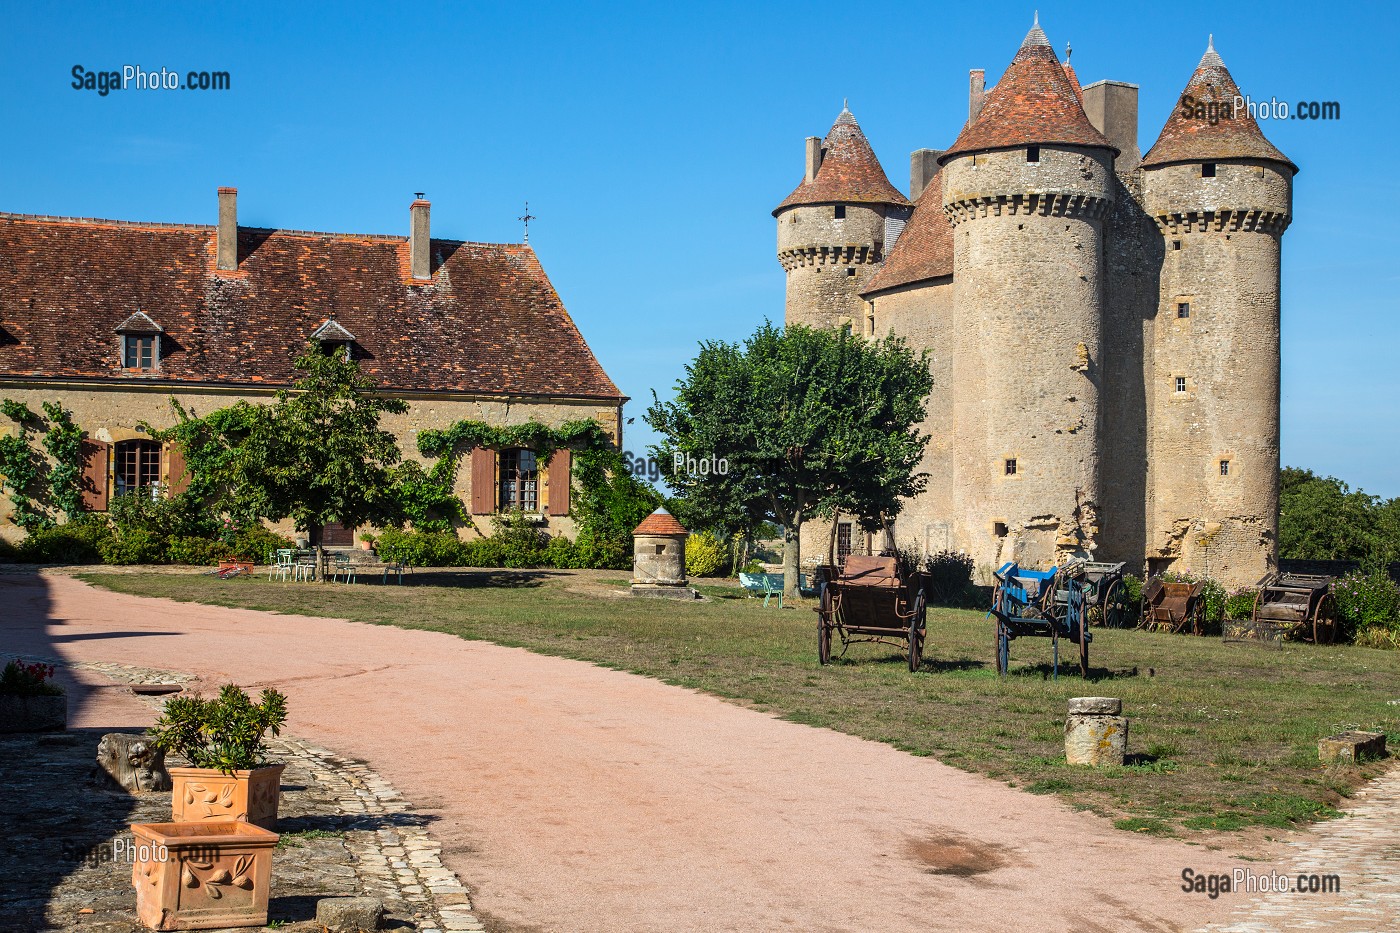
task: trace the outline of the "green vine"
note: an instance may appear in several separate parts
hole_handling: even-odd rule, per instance
[[[143,420],[137,426],[158,442],[178,444],[184,455],[188,483],[184,495],[205,504],[227,508],[241,524],[256,521],[258,517],[252,507],[240,507],[233,490],[221,488],[215,478],[226,475],[239,454],[238,445],[247,435],[256,412],[255,407],[244,401],[215,411],[200,419],[187,410],[172,396],[169,401],[177,419],[176,424],[167,429],[157,429]]]
[[[42,408],[50,423],[42,443],[45,450],[53,460],[48,479],[49,495],[54,506],[61,510],[69,521],[76,519],[83,511],[81,482],[82,478],[81,449],[84,432],[72,422],[72,413],[56,402],[42,402]]]
[[[456,522],[475,527],[454,490],[462,458],[469,449],[479,447],[497,450],[520,448],[532,450],[540,461],[548,461],[557,450],[564,448],[586,451],[607,449],[610,445],[607,435],[592,418],[568,421],[556,430],[533,420],[523,425],[496,427],[480,421],[461,420],[446,429],[422,431],[418,437],[418,449],[421,456],[437,458],[427,471],[413,461],[403,463],[396,472],[395,490],[407,518],[415,529],[426,531],[450,531]]]
[[[18,424],[18,434],[0,438],[0,475],[4,479],[3,488],[7,490],[13,507],[12,519],[15,524],[31,532],[50,526],[52,521],[37,508],[29,493],[38,485],[40,470],[37,454],[30,444],[30,424],[36,419],[34,413],[23,403],[5,398],[0,404],[0,411]]]

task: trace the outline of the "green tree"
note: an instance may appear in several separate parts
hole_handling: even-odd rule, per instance
[[[1376,497],[1359,490],[1353,491],[1342,481],[1333,477],[1319,477],[1311,471],[1289,467],[1280,472],[1280,557],[1286,559],[1341,560],[1369,561],[1383,559],[1386,548],[1379,533],[1380,504]]]
[[[631,533],[644,518],[661,505],[663,498],[653,487],[640,481],[628,470],[621,454],[611,447],[594,446],[577,452],[574,461],[574,476],[578,480],[572,506],[578,530],[576,542],[584,562],[591,567],[623,569],[631,566],[633,541]]]
[[[669,403],[655,398],[645,419],[665,440],[651,450],[660,458],[663,474],[694,514],[711,515],[717,528],[732,520],[750,528],[768,519],[783,526],[785,590],[794,595],[798,585],[801,525],[812,518],[832,518],[837,511],[853,516],[869,532],[887,525],[902,509],[902,500],[922,492],[928,476],[914,473],[929,439],[918,431],[932,383],[926,352],[918,357],[894,335],[873,342],[842,331],[792,326],[782,329],[767,323],[741,346],[718,341],[704,343]],[[691,472],[690,463],[710,463],[709,470]],[[713,466],[723,460],[723,473]]]
[[[326,354],[312,346],[294,364],[301,377],[293,388],[280,390],[273,405],[236,405],[201,420],[184,422],[173,432],[185,441],[191,470],[210,494],[222,498],[231,514],[243,518],[292,519],[316,540],[318,560],[323,558],[322,529],[333,520],[351,527],[367,523],[386,525],[401,522],[400,505],[394,493],[392,469],[402,456],[393,435],[379,426],[381,415],[407,411],[406,402],[374,393],[374,383],[360,371],[358,365],[339,354]]]

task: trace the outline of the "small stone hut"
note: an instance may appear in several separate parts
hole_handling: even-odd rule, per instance
[[[664,508],[658,508],[634,530],[634,564],[632,587],[634,593],[661,588],[674,589],[684,592],[688,582],[686,574],[685,547],[688,531]]]

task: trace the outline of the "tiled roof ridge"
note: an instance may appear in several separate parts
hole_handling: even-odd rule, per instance
[[[167,230],[193,230],[217,233],[217,225],[154,221],[139,221],[89,217],[81,217],[0,211],[0,220],[4,220],[142,229]],[[372,233],[358,233],[261,227],[239,224],[239,232],[269,233],[292,236],[325,238],[392,243],[406,243],[411,238],[407,235]],[[455,246],[474,246],[523,248],[534,252],[528,242],[497,242],[464,240],[435,236],[431,236],[432,242]]]

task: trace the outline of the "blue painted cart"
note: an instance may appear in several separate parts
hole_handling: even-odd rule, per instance
[[[1009,666],[1009,644],[1018,637],[1048,637],[1052,640],[1053,676],[1058,677],[1058,640],[1065,638],[1078,645],[1081,676],[1088,677],[1088,648],[1093,636],[1088,627],[1084,584],[1077,574],[1066,574],[1062,580],[1059,568],[1042,571],[1024,570],[1014,562],[1005,564],[997,570],[992,607],[988,614],[996,620],[995,652],[998,674],[1005,675]],[[1057,608],[1056,589],[1064,594],[1065,604]]]

